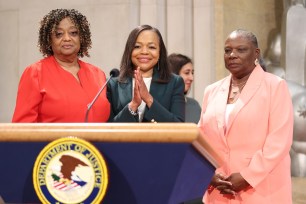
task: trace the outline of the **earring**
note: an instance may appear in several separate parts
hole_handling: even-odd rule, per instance
[[[159,65],[159,61],[158,60],[158,65],[157,69],[159,72],[160,68]]]
[[[256,58],[254,62],[254,63],[256,67],[259,63],[258,59]]]

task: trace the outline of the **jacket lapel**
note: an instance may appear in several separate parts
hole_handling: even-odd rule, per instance
[[[264,72],[260,66],[256,66],[250,76],[237,101],[233,110],[230,114],[229,116],[226,134],[226,137],[231,127],[233,123],[233,122],[242,108],[246,105],[255,94],[259,87],[263,77]]]
[[[119,96],[119,100],[122,107],[125,107],[132,99],[132,91],[133,83],[132,78],[127,78],[125,82],[119,83],[118,90]]]
[[[227,100],[228,95],[229,91],[230,81],[231,77],[229,76],[225,78],[225,79],[222,83],[218,92],[217,93],[214,103],[218,129],[221,139],[226,143],[226,139],[224,135],[225,133],[225,115]]]
[[[154,69],[152,79],[151,86],[150,84],[150,89],[149,91],[152,96],[154,97],[152,98],[160,99],[164,92],[163,87],[164,86],[160,86],[160,84],[156,82],[159,78],[159,74],[158,74],[157,70]]]

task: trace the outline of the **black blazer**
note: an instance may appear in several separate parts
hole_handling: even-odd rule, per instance
[[[153,102],[150,108],[146,107],[143,118],[143,122],[185,122],[185,111],[184,86],[184,81],[180,76],[172,74],[169,83],[160,83],[155,81],[159,78],[159,73],[154,71],[150,88],[150,91],[149,91],[153,98]],[[119,82],[117,78],[113,78],[109,81],[107,89],[107,96],[109,101],[111,105],[111,113],[109,118],[109,122],[139,122],[139,116],[134,116],[129,112],[128,108],[128,104],[132,99],[132,78],[130,77],[124,82]]]

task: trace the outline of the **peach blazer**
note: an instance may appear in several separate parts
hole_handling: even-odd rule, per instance
[[[293,131],[293,113],[292,102],[287,85],[285,80],[266,72],[258,65],[251,74],[241,94],[228,118],[228,124],[225,128],[225,113],[231,77],[231,75],[209,86],[205,89],[203,101],[201,118],[198,125],[206,138],[223,158],[224,162],[216,171],[228,176],[233,173],[240,172],[241,174],[252,187],[240,192],[234,197],[225,196],[219,193],[218,189],[213,189],[206,192],[203,198],[204,204],[230,203],[267,204],[292,204],[291,185],[290,158],[289,152],[292,143]]]

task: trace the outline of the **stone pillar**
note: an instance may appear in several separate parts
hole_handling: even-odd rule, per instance
[[[286,67],[286,79],[294,81],[302,85],[305,85],[306,75],[306,67],[305,69],[306,60],[305,56],[306,54],[305,50],[306,46],[306,10],[303,4],[297,4],[293,5],[288,9],[286,21],[286,56],[285,54],[286,60],[285,59]]]

